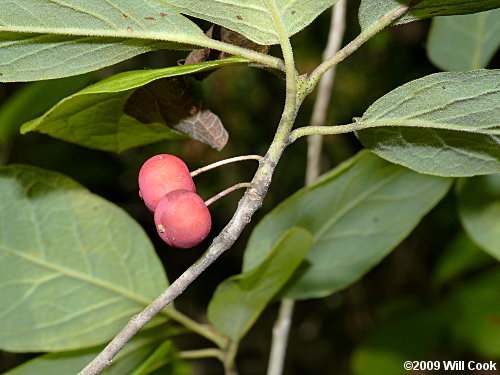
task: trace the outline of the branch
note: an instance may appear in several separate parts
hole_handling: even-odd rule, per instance
[[[96,375],[109,366],[116,355],[131,338],[156,315],[171,302],[176,298],[207,268],[225,251],[232,246],[250,220],[255,211],[260,207],[268,189],[277,160],[273,160],[268,157],[264,157],[252,181],[252,188],[248,189],[240,201],[237,209],[232,219],[214,240],[208,250],[158,297],[141,312],[131,318],[127,324],[96,357],[77,375]],[[284,150],[285,144],[271,144],[270,149]],[[281,156],[280,151],[277,156]]]
[[[258,168],[251,182],[251,187],[245,193],[239,203],[235,213],[230,221],[217,237],[216,236],[208,250],[158,297],[141,312],[131,318],[128,323],[96,357],[77,375],[97,375],[105,368],[111,364],[114,357],[133,336],[157,314],[177,297],[207,268],[223,253],[231,247],[237,239],[254,214],[261,206],[270,184],[277,163],[287,145],[291,129],[295,120],[298,110],[296,79],[297,75],[294,64],[292,48],[276,6],[275,0],[266,0],[275,25],[276,30],[279,35],[285,61],[286,81],[286,96],[284,109],[274,138],[265,156],[260,160]]]
[[[382,30],[404,14],[409,9],[410,5],[405,5],[400,7],[390,14],[383,17],[368,28],[362,31],[358,36],[329,59],[320,64],[311,74],[303,90],[300,94],[302,99],[303,98],[308,95],[314,89],[321,77],[323,75],[331,68],[339,63],[349,56],[376,34]]]
[[[225,375],[238,375],[238,373],[235,364],[235,360],[238,348],[239,342],[237,341],[232,341],[229,345],[227,349],[224,354],[223,362],[224,370]]]
[[[293,51],[287,32],[276,3],[276,0],[265,0],[267,6],[270,12],[274,24],[275,30],[278,35],[285,63],[286,81],[286,100],[293,100],[295,105],[296,100],[295,96],[289,95],[296,90],[297,73],[295,67]],[[285,108],[288,106],[285,102]]]
[[[284,299],[281,303],[278,318],[275,323],[273,329],[273,336],[267,375],[280,375],[283,373],[284,361],[287,346],[288,338],[292,317],[295,301],[292,299]]]
[[[288,61],[287,66],[287,91],[284,110],[274,138],[265,156],[260,160],[258,168],[251,182],[251,188],[247,189],[239,203],[236,211],[229,223],[213,241],[208,250],[158,297],[141,312],[131,318],[127,324],[110,342],[78,375],[96,375],[109,366],[116,355],[131,338],[157,314],[177,297],[207,268],[222,254],[232,246],[251,219],[253,215],[261,206],[270,184],[274,170],[286,146],[298,109],[296,100],[295,69]],[[289,78],[289,73],[293,69],[293,77]]]

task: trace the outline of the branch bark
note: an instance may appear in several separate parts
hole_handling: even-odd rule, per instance
[[[278,317],[273,327],[273,336],[269,361],[268,366],[267,375],[281,375],[283,372],[289,333],[291,325],[295,301],[291,299],[286,299],[281,302]]]

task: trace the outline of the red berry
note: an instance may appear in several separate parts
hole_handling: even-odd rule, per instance
[[[158,204],[154,216],[154,220],[158,233],[163,240],[171,246],[179,248],[190,248],[195,246],[205,239],[211,228],[211,219],[209,211],[203,200],[196,193],[186,190],[175,190],[165,195]]]
[[[138,179],[140,194],[146,205],[150,211],[154,212],[159,201],[168,193],[174,190],[183,189],[196,193],[196,189],[187,167],[183,161],[174,155],[160,154],[149,158],[143,165],[140,170]]]

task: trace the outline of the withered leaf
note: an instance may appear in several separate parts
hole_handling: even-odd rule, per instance
[[[188,134],[193,138],[210,145],[220,151],[224,147],[228,140],[229,136],[219,117],[208,109],[204,109],[183,120],[172,128]]]
[[[248,39],[243,35],[229,29],[216,25],[212,25],[206,33],[206,35],[210,38],[241,47],[263,53],[267,53],[270,49],[270,45],[260,45]],[[231,56],[230,54],[223,52],[215,51],[208,48],[193,50],[186,58],[186,59],[179,62],[180,65],[184,65],[204,62],[207,61],[223,59]],[[204,74],[207,75],[211,73],[209,72]]]
[[[197,49],[192,51],[185,59],[180,61],[178,65],[186,65],[200,63],[205,62],[211,60],[215,60],[219,59],[219,51],[214,51],[209,48],[203,48],[201,49]],[[218,26],[212,25],[206,33],[205,32],[206,36],[213,39],[214,37],[214,27],[215,29],[215,39],[219,40],[218,36],[220,35],[220,27]],[[208,76],[207,72],[205,72],[204,76]]]
[[[263,53],[267,53],[271,47],[268,45],[261,45],[254,42],[248,39],[241,34],[226,28],[221,27],[220,33],[221,37],[221,41],[241,47]],[[232,55],[222,52],[219,58],[226,58]]]
[[[174,77],[157,80],[135,90],[129,97],[125,106],[125,113],[145,123],[159,122],[186,134],[219,150],[223,148],[228,140],[228,134],[219,117],[203,107],[201,102],[193,94],[189,81],[184,77]]]

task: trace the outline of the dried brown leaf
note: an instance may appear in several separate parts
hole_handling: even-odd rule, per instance
[[[127,101],[125,108],[125,113],[145,123],[159,122],[184,133],[219,150],[223,148],[228,140],[228,134],[219,117],[207,109],[203,108],[202,104],[193,94],[189,81],[184,77],[174,77],[154,81],[134,91]]]
[[[270,49],[270,45],[260,45],[248,39],[241,34],[226,28],[214,24],[205,34],[210,38],[215,39],[230,44],[263,53],[267,53]],[[230,57],[231,55],[227,53],[212,50],[207,48],[192,51],[186,58],[186,59],[179,62],[180,65],[184,65],[204,62],[207,61],[223,59]],[[206,72],[205,75],[211,74]]]
[[[241,47],[263,53],[267,53],[271,47],[268,45],[261,45],[254,42],[248,39],[241,34],[223,27],[220,29],[221,41]],[[226,58],[232,55],[222,52],[219,58]]]
[[[220,151],[227,143],[229,136],[219,117],[208,109],[204,109],[189,117],[184,119],[172,128],[188,134],[193,138],[205,143],[215,148]]]

